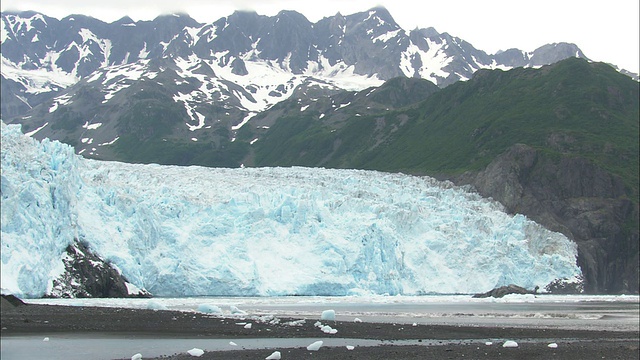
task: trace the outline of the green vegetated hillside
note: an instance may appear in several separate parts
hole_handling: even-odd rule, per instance
[[[305,113],[281,117],[260,142],[256,150],[256,165],[297,165],[371,169],[412,173],[450,176],[481,169],[514,144],[523,143],[550,154],[583,157],[622,177],[638,199],[638,82],[618,73],[608,65],[572,58],[540,69],[520,68],[509,71],[480,70],[471,81],[457,83],[427,96],[425,100],[401,109],[366,115],[352,113],[348,119],[338,123],[331,122],[328,116],[319,121],[317,114]]]
[[[397,124],[384,120],[398,109],[414,105],[440,90],[437,86],[427,80],[406,78],[402,77],[389,80],[379,87],[366,89],[358,92],[342,92],[314,101],[305,111],[300,111],[299,99],[293,98],[278,104],[254,121],[260,122],[260,117],[269,118],[271,113],[277,114],[277,119],[266,133],[260,136],[260,140],[255,147],[256,166],[286,166],[290,165],[340,167],[360,167],[350,160],[362,152],[379,145],[398,130]]]

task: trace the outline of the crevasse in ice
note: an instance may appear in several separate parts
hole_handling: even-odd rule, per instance
[[[129,164],[88,160],[75,155],[72,148],[55,141],[36,141],[22,134],[17,126],[2,124],[2,250],[1,287],[7,291],[29,297],[42,296],[51,287],[51,280],[60,274],[65,247],[76,238],[87,243],[94,251],[117,267],[132,283],[158,296],[217,295],[315,295],[473,293],[512,283],[529,288],[542,287],[557,278],[571,278],[581,273],[576,264],[577,246],[561,234],[549,231],[522,216],[504,214],[500,205],[447,183],[428,178],[368,171],[309,168],[256,168],[230,169]]]

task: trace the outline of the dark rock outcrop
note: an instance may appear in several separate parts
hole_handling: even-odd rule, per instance
[[[150,294],[144,290],[136,289],[135,293],[131,293],[128,287],[131,286],[126,279],[118,270],[95,254],[83,242],[75,241],[73,244],[68,246],[66,255],[63,259],[65,266],[65,272],[60,276],[53,280],[53,288],[45,297],[77,298],[96,297],[108,298],[119,297],[150,297]]]
[[[485,293],[474,294],[473,298],[489,298],[487,297],[501,298],[509,294],[536,294],[538,289],[537,286],[535,290],[531,291],[519,286],[512,284],[508,285],[499,287],[491,290]]]
[[[483,170],[478,173],[466,173],[454,181],[458,184],[471,184],[483,197],[490,197],[503,204],[509,213],[521,213],[551,230],[562,233],[578,244],[578,264],[582,270],[585,282],[585,293],[639,293],[638,205],[632,201],[621,179],[584,158],[564,156],[552,156],[526,145],[516,144],[495,159]]]
[[[553,281],[545,286],[545,291],[550,294],[566,295],[573,294],[580,294],[584,292],[584,284],[581,277],[578,281],[569,281],[569,279],[557,279]]]
[[[10,294],[2,294],[1,297],[0,302],[0,306],[4,308],[7,307],[17,307],[21,306],[26,305],[22,300],[15,296]]]

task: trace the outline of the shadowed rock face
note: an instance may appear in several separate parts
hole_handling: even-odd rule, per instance
[[[477,174],[465,174],[456,180],[460,184],[472,184],[482,196],[491,197],[503,204],[508,212],[523,214],[553,231],[560,232],[578,244],[578,264],[582,269],[585,282],[585,291],[591,293],[638,293],[638,233],[628,228],[637,228],[638,216],[638,206],[631,201],[621,180],[583,158],[567,157],[552,158],[526,145],[518,144],[513,146]]]

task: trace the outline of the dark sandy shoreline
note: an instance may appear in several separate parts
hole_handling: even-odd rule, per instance
[[[249,316],[242,318],[219,317],[200,313],[135,309],[60,306],[28,304],[21,306],[2,305],[0,324],[2,337],[24,335],[81,334],[104,334],[116,336],[148,336],[156,338],[209,338],[234,340],[256,338],[318,338],[336,337],[355,339],[399,340],[418,340],[417,345],[361,347],[349,350],[345,347],[323,347],[313,353],[305,348],[246,350],[215,352],[207,352],[198,359],[264,359],[275,350],[280,350],[283,359],[462,359],[631,359],[640,359],[639,344],[639,333],[635,331],[599,331],[494,327],[478,327],[418,325],[321,321],[339,331],[334,335],[324,334],[314,323],[319,319],[307,319],[301,324],[290,324],[294,319]],[[194,357],[184,352],[163,359],[193,359]],[[502,348],[505,340],[514,340],[520,345],[516,348]],[[239,322],[252,322],[252,329],[246,329]],[[551,342],[557,343],[558,347],[553,349],[546,346]],[[484,345],[487,338],[494,343],[490,346]]]

